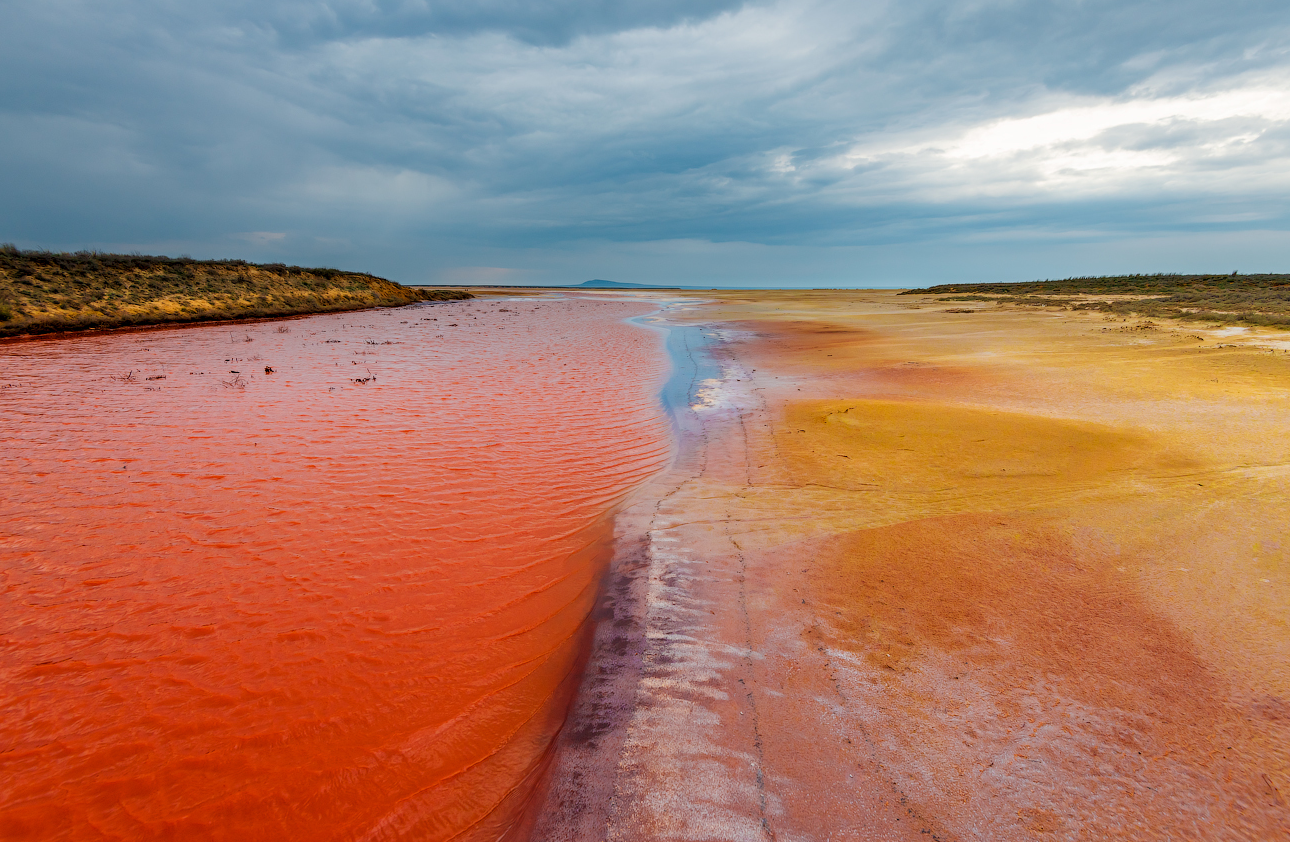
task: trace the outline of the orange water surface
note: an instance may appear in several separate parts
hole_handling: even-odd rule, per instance
[[[301,840],[497,838],[515,821],[576,682],[609,531],[608,511],[667,459],[668,429],[657,396],[666,365],[659,336],[623,321],[653,309],[647,304],[584,300],[529,299],[459,302],[234,326],[205,326],[0,344],[0,434],[5,468],[0,515],[0,838]]]

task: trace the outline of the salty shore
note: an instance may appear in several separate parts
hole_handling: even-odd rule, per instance
[[[1290,357],[1272,332],[1151,324],[1104,314],[954,307],[927,297],[861,292],[704,293],[664,314],[675,325],[704,331],[678,425],[679,456],[617,519],[617,553],[588,670],[527,832],[543,840],[1204,839],[1274,839],[1290,833],[1290,536],[1282,505],[1290,488],[1290,442],[1283,433],[1290,402]]]

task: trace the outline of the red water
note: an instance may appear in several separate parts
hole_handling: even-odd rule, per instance
[[[453,303],[240,326],[216,326],[0,344],[0,431],[5,467],[0,520],[0,838],[297,840],[494,838],[511,824],[566,705],[608,536],[605,514],[667,457],[667,428],[656,398],[666,362],[657,335],[622,322],[650,306],[574,299]]]

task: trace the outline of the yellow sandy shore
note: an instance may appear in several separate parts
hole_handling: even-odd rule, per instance
[[[1241,334],[1165,324],[1154,327],[1091,315],[996,308],[962,314],[933,299],[876,292],[715,293],[668,317],[724,330],[713,352],[722,370],[689,411],[681,457],[619,520],[619,555],[583,696],[559,749],[533,838],[637,840],[1124,839],[1290,839],[1290,356],[1284,334]]]

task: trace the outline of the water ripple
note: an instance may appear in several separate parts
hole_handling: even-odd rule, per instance
[[[0,438],[9,468],[0,506],[0,834],[11,839],[439,839],[495,836],[509,821],[564,710],[610,534],[605,514],[669,456],[668,427],[656,398],[666,366],[659,336],[624,322],[649,306],[623,302],[530,300],[440,304],[240,326],[212,326],[0,344]]]

